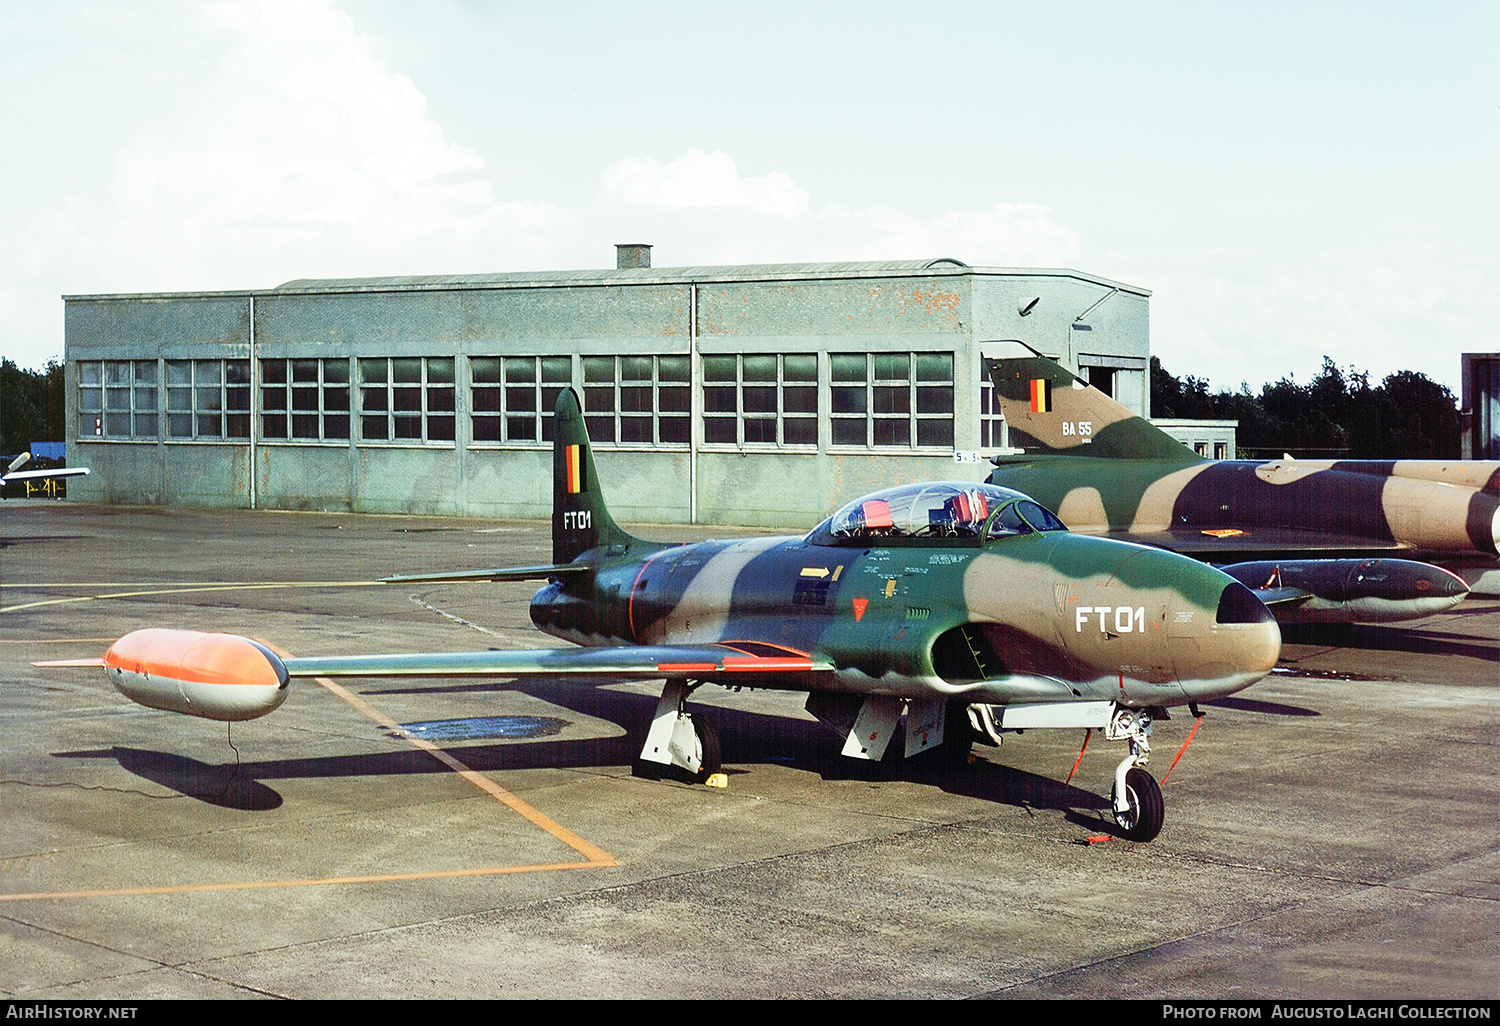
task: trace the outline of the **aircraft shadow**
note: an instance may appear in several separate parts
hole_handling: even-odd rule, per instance
[[[1316,710],[1279,703],[1232,697],[1225,697],[1204,702],[1203,704],[1212,707],[1259,713],[1271,715],[1298,717],[1317,717],[1322,715]]]
[[[110,749],[56,753],[59,758],[111,758],[131,774],[204,803],[241,811],[269,811],[280,807],[284,800],[278,792],[257,780],[247,766],[232,763],[214,765],[176,754],[114,746]]]
[[[1282,626],[1283,644],[1327,646],[1372,651],[1403,652],[1434,656],[1459,656],[1500,663],[1500,645],[1478,641],[1469,636],[1417,628],[1403,628],[1391,625],[1291,624]]]
[[[1025,809],[1063,811],[1069,820],[1097,831],[1119,834],[1108,814],[1108,797],[1053,779],[979,758],[964,767],[948,767],[937,754],[877,763],[848,759],[839,754],[840,740],[835,732],[815,721],[689,702],[691,710],[703,713],[720,734],[725,764],[779,763],[816,773],[824,780],[897,780],[934,786],[953,794]],[[266,811],[279,808],[284,799],[266,781],[297,779],[433,774],[451,772],[427,753],[414,748],[325,757],[235,762],[214,765],[174,754],[116,746],[106,750],[54,753],[63,758],[114,758],[125,771],[208,804],[243,811]],[[530,680],[516,687],[496,684],[422,688],[429,693],[519,690],[575,713],[625,726],[625,734],[606,738],[450,745],[445,748],[475,771],[494,772],[542,768],[588,768],[631,765],[637,758],[657,700],[655,696]],[[905,742],[899,733],[892,743],[892,751]],[[367,688],[364,694],[394,693]]]

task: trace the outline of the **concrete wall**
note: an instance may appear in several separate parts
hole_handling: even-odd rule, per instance
[[[985,463],[955,463],[953,452],[979,450],[979,341],[1016,337],[1075,366],[1079,354],[1098,351],[1129,359],[1149,357],[1146,293],[1068,271],[997,271],[895,264],[712,268],[296,283],[263,292],[67,298],[67,357],[69,372],[70,464],[91,466],[94,474],[69,485],[74,497],[83,501],[539,518],[551,513],[551,444],[476,442],[471,436],[467,360],[473,357],[692,354],[694,286],[698,354],[819,353],[819,430],[817,447],[705,444],[698,391],[694,392],[693,444],[596,444],[596,457],[614,515],[626,522],[686,522],[695,514],[700,522],[806,529],[843,501],[879,488],[921,478],[983,479]],[[301,358],[456,357],[456,438],[451,441],[364,441],[359,438],[359,385],[351,382],[353,437],[347,441],[124,439],[90,437],[78,424],[79,361],[213,359],[252,359],[252,403],[261,404],[260,360]],[[953,353],[954,427],[952,449],[865,449],[831,444],[829,353]],[[1026,318],[1016,311],[1020,300],[1043,297]],[[1109,295],[1082,323],[1077,314]]]

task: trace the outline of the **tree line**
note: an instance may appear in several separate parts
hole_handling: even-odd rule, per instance
[[[54,358],[41,370],[20,368],[8,358],[0,358],[0,455],[15,455],[28,450],[34,441],[63,441],[65,437],[65,378],[63,364]]]
[[[1371,385],[1369,373],[1352,367],[1346,371],[1325,355],[1321,371],[1303,386],[1289,376],[1263,386],[1257,396],[1243,382],[1238,392],[1222,391],[1211,393],[1206,378],[1173,376],[1154,355],[1150,361],[1152,417],[1238,420],[1237,443],[1243,458],[1278,456],[1285,452],[1301,458],[1360,459],[1458,459],[1461,447],[1460,420],[1456,399],[1448,388],[1417,372],[1402,371],[1389,375],[1379,385]]]

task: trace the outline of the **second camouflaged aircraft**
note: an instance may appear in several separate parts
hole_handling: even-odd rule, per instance
[[[1500,565],[1500,463],[1473,461],[1389,461],[1211,460],[1196,453],[1051,360],[1017,341],[985,343],[986,364],[1013,444],[1025,453],[997,456],[989,482],[1022,490],[1054,510],[1073,531],[1139,542],[1230,565],[1221,568],[1254,589],[1283,622],[1387,622],[1428,616],[1455,605],[1469,593],[1467,583],[1450,571],[1416,560],[1434,560],[1478,575]]]
[[[546,566],[391,578],[392,582],[547,580],[530,605],[537,626],[585,648],[283,659],[244,637],[146,629],[116,641],[101,661],[120,692],[148,706],[228,721],[263,715],[281,704],[290,677],[335,676],[664,678],[666,683],[640,759],[702,775],[718,770],[718,740],[705,718],[684,709],[689,694],[702,683],[808,691],[808,709],[845,735],[844,755],[880,760],[904,715],[908,757],[932,749],[965,763],[973,740],[998,743],[1000,732],[1044,727],[1095,728],[1130,747],[1115,773],[1113,812],[1125,836],[1144,841],[1156,836],[1164,820],[1160,789],[1146,769],[1152,725],[1166,710],[1234,693],[1266,675],[1279,657],[1277,622],[1244,585],[1205,565],[1157,549],[1070,534],[1056,517],[1018,491],[972,483],[926,483],[891,489],[852,501],[804,536],[668,545],[632,537],[617,526],[606,509],[577,398],[568,390],[559,399],[555,419],[553,563]]]

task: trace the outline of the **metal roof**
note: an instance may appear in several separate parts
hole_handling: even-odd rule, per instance
[[[1111,287],[1140,296],[1150,296],[1148,290],[1067,268],[1016,268],[972,267],[950,257],[923,260],[722,265],[658,268],[602,269],[291,280],[268,290],[119,294],[63,295],[64,300],[175,298],[302,294],[427,291],[582,286],[680,284],[705,282],[804,281],[882,277],[946,276],[1067,277]]]

